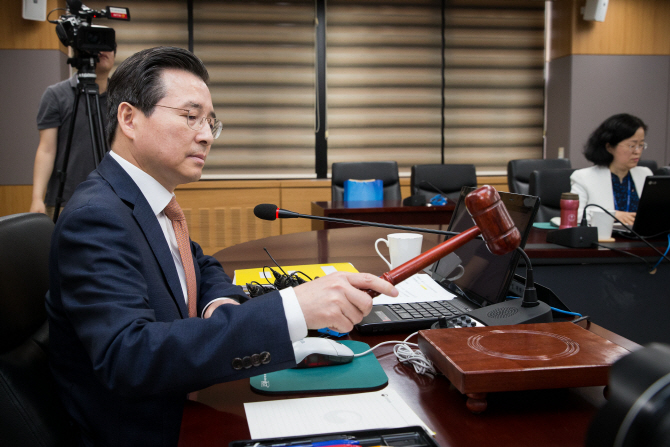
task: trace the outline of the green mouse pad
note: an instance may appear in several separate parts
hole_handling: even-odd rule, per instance
[[[540,229],[554,230],[559,228],[557,226],[549,222],[535,222],[534,224],[533,222],[533,227]]]
[[[253,391],[263,394],[281,394],[340,391],[372,391],[383,388],[388,382],[388,378],[373,351],[361,357],[354,358],[352,362],[346,364],[300,369],[289,369],[256,376],[250,378],[250,384]],[[347,346],[356,354],[363,352],[371,348],[366,343],[350,340],[337,340]]]

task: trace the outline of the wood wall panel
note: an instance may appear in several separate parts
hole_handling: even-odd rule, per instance
[[[0,21],[0,49],[59,49],[62,51],[67,52],[66,48],[60,43],[55,31],[55,25],[48,22],[42,22],[22,19],[22,0],[2,1],[2,13]],[[56,11],[50,16],[48,15],[49,11],[59,8],[65,8],[66,4],[65,0],[47,0],[47,19],[57,19],[65,11]]]
[[[279,207],[303,214],[310,214],[312,201],[329,201],[331,197],[330,180],[269,180],[267,181],[203,181],[178,187],[175,193],[186,217],[191,238],[200,244],[206,254],[212,254],[226,247],[244,242],[282,234],[311,231],[311,219],[285,219],[273,222],[257,219],[253,213],[254,206],[263,203],[277,204]],[[16,185],[4,186],[0,185],[0,216],[29,211],[31,200],[32,185]],[[508,191],[506,176],[486,176],[478,178],[478,185],[488,184],[501,191]],[[408,197],[410,193],[410,178],[401,178],[401,197]]]
[[[4,216],[12,214],[23,213],[29,211],[32,197],[32,185],[0,185],[0,216]]]
[[[617,0],[609,2],[605,22],[577,21],[573,43],[573,54],[644,55],[670,55],[670,2],[666,0]]]
[[[670,55],[670,0],[618,0],[609,2],[605,22],[584,21],[580,10],[585,4],[587,0],[554,0],[552,4],[551,47],[551,59],[573,54],[586,55]]]

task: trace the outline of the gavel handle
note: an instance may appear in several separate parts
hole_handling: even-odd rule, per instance
[[[474,226],[430,249],[425,252],[390,271],[383,273],[380,277],[390,283],[395,285],[401,282],[452,252],[482,233],[478,226]],[[365,290],[373,298],[379,295],[378,292],[371,290]]]

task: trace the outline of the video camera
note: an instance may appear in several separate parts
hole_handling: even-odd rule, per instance
[[[112,51],[116,50],[115,33],[114,28],[92,25],[91,23],[93,18],[103,18],[130,21],[129,8],[107,6],[104,10],[96,11],[87,7],[79,0],[67,0],[67,14],[63,15],[56,21],[50,21],[56,24],[56,33],[62,44],[74,49],[76,58],[88,58],[96,56],[102,51]]]

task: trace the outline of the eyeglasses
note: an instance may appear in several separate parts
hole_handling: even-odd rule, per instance
[[[221,133],[222,129],[222,122],[215,118],[209,117],[205,115],[199,116],[195,112],[195,110],[189,109],[184,109],[155,104],[154,106],[187,112],[186,119],[188,127],[196,131],[200,131],[207,121],[212,133],[213,138],[217,139]]]
[[[633,152],[637,150],[641,152],[647,149],[648,146],[646,142],[643,143],[637,144],[638,145],[634,144],[629,143],[629,144],[622,143],[620,144],[630,152]]]

